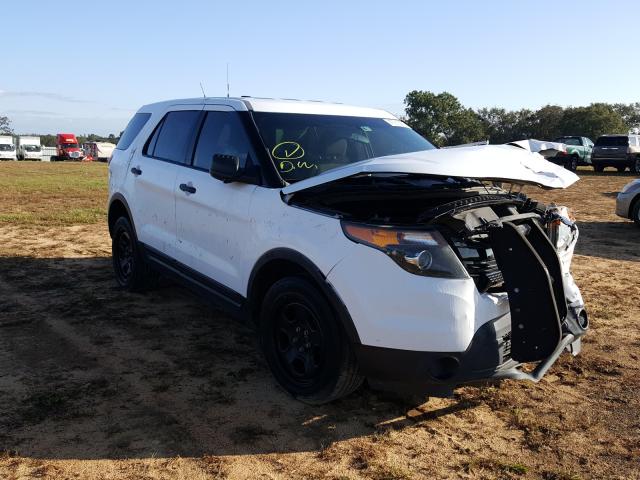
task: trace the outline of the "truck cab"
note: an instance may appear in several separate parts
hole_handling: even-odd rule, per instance
[[[591,158],[594,144],[589,138],[581,136],[562,136],[554,140],[554,142],[565,144],[566,148],[564,152],[559,152],[555,159],[548,159],[554,163],[564,165],[567,169],[575,171],[578,165],[592,165]]]
[[[56,156],[51,159],[60,161],[67,160],[82,160],[84,157],[84,153],[80,147],[77,139],[74,134],[62,133],[57,134],[56,149]]]
[[[19,136],[17,144],[17,160],[31,160],[42,161],[42,151],[40,137],[34,136]]]
[[[0,136],[0,160],[16,160],[16,148],[13,142],[13,136]]]

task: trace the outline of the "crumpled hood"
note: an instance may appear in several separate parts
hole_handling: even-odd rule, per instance
[[[548,188],[565,188],[576,182],[580,177],[560,166],[553,164],[537,153],[532,153],[512,145],[484,145],[446,149],[439,149],[373,158],[329,170],[316,176],[289,185],[282,189],[282,193],[286,195],[355,175],[370,173],[402,173],[454,177],[463,177],[484,180],[492,180],[523,184],[530,184]]]

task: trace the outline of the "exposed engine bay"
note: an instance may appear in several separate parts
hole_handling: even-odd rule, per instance
[[[362,174],[319,185],[284,197],[288,203],[359,224],[387,227],[405,227],[415,229],[434,229],[442,235],[475,283],[479,293],[507,292],[509,299],[512,326],[511,339],[511,357],[518,362],[530,362],[543,360],[553,353],[564,338],[570,335],[577,339],[587,330],[588,322],[583,300],[570,272],[570,264],[579,231],[566,208],[535,202],[522,193],[522,185],[499,183],[459,177],[440,177],[410,174]],[[398,262],[398,252],[388,249],[386,253]],[[416,252],[415,261],[418,266],[420,259]]]

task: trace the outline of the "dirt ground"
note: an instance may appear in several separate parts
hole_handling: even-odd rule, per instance
[[[168,283],[150,294],[127,294],[116,287],[110,270],[110,240],[105,223],[106,169],[104,165],[40,165],[0,164],[0,433],[0,479],[44,478],[135,479],[273,478],[382,479],[457,478],[532,478],[550,480],[640,477],[640,228],[614,215],[615,195],[633,176],[580,172],[582,180],[565,191],[528,191],[534,197],[572,206],[582,231],[573,268],[588,307],[592,326],[578,358],[565,354],[539,384],[507,381],[495,387],[459,389],[452,399],[422,399],[407,404],[366,388],[329,406],[310,407],[293,400],[275,384],[260,353],[251,329],[220,314],[186,291]],[[40,181],[49,174],[54,181]],[[73,208],[81,214],[66,215]]]

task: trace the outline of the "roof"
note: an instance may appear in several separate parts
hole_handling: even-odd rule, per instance
[[[397,118],[392,114],[380,109],[347,105],[343,104],[317,101],[247,97],[200,97],[196,98],[169,100],[146,105],[142,107],[139,111],[150,112],[164,110],[173,105],[189,105],[216,104],[229,106],[238,111],[245,111],[250,110],[260,112],[314,114],[367,117],[372,118]]]

